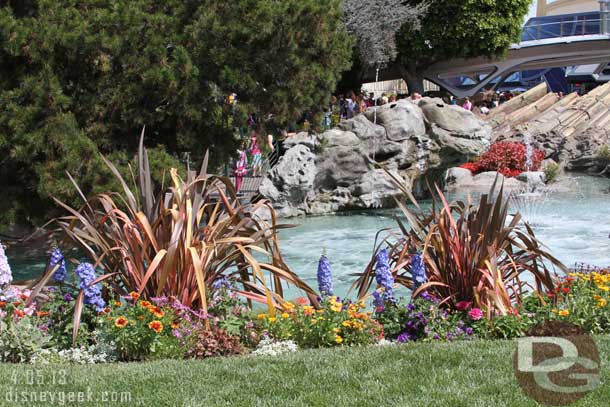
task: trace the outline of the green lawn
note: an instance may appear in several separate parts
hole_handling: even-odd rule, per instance
[[[63,405],[196,406],[230,405],[235,406],[372,406],[523,406],[538,405],[523,395],[514,378],[511,359],[516,343],[511,341],[474,341],[450,343],[402,345],[398,346],[313,350],[277,357],[256,357],[218,358],[202,361],[163,361],[148,363],[61,367],[63,368],[1,365],[0,376],[3,398],[0,405],[18,405],[39,406],[62,405],[60,399],[36,403],[11,403],[9,398],[20,392],[34,393],[40,397],[43,392],[63,392],[64,397],[69,397],[71,392],[90,392],[95,402],[69,402],[65,399]],[[610,406],[610,372],[606,360],[610,352],[610,337],[597,337],[603,363],[602,385],[574,406]],[[130,392],[131,402],[101,402],[102,397],[111,400],[120,396],[119,392]]]

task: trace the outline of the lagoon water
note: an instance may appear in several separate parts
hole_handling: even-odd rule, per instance
[[[518,210],[532,224],[538,238],[551,252],[568,266],[581,262],[601,267],[610,266],[610,179],[581,176],[571,176],[572,187],[569,192],[544,193],[515,200],[513,208]],[[295,228],[283,230],[280,234],[280,243],[285,262],[308,283],[316,288],[317,261],[324,251],[330,260],[335,280],[335,292],[340,295],[345,295],[354,279],[353,274],[363,271],[372,255],[378,230],[397,227],[394,217],[400,213],[394,209],[318,217],[286,219],[282,223],[298,224]],[[6,251],[16,279],[32,278],[44,270],[44,260],[39,251],[25,251],[21,248],[13,246]]]

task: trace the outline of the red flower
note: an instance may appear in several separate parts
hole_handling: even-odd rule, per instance
[[[35,312],[37,317],[44,317],[49,315],[49,312],[43,311],[37,311]]]
[[[18,309],[14,311],[14,315],[19,318],[24,316],[25,315],[24,311]]]
[[[307,298],[303,297],[298,297],[295,301],[297,305],[302,306],[304,306],[309,305],[309,301]]]
[[[0,308],[4,308],[6,306],[7,302],[5,301],[0,301]]]
[[[563,293],[568,294],[570,292],[570,288],[568,287],[563,287],[562,289]]]
[[[472,305],[472,302],[464,301],[459,301],[455,306],[458,311],[464,311],[470,309]]]

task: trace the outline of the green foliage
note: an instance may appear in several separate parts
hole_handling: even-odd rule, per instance
[[[523,21],[528,11],[531,0],[449,0],[445,1],[432,1],[421,23],[421,29],[414,31],[410,25],[404,25],[397,35],[399,54],[398,61],[407,69],[408,79],[421,78],[421,72],[434,62],[456,58],[467,58],[481,56],[502,56],[511,44],[519,40]],[[422,4],[423,0],[409,0],[412,5]]]
[[[321,1],[317,0],[252,0],[226,3],[213,0],[207,0],[199,9],[190,31],[194,44],[195,63],[199,66],[206,66],[206,72],[225,89],[235,91],[238,95],[239,103],[246,103],[251,110],[265,114],[272,113],[275,121],[282,123],[293,122],[300,119],[305,109],[319,109],[328,102],[329,92],[333,90],[343,71],[350,68],[351,47],[353,42],[348,36],[342,21],[342,1],[336,0]]]
[[[606,145],[603,145],[598,149],[597,154],[597,158],[604,163],[606,163],[610,162],[610,146]]]
[[[545,165],[543,169],[543,170],[545,177],[546,182],[549,183],[555,182],[560,174],[561,168],[558,163],[550,163],[546,165]]]
[[[31,318],[26,317],[20,318],[13,318],[10,314],[7,318],[3,318],[0,322],[0,361],[5,362],[29,362],[34,355],[49,344],[51,338],[44,334]]]
[[[257,328],[262,336],[268,336],[275,340],[292,340],[297,343],[299,347],[306,348],[328,347],[342,345],[362,345],[374,343],[384,335],[382,326],[370,318],[370,313],[364,312],[364,302],[345,304],[338,301],[336,297],[326,297],[321,304],[321,308],[317,310],[310,306],[295,306],[290,303],[284,304],[285,311],[276,315],[259,314],[257,318]]]
[[[232,128],[243,122],[249,109],[259,112],[263,118],[272,112],[279,123],[293,120],[304,111],[321,105],[334,85],[341,71],[349,67],[351,44],[342,26],[340,1],[292,0],[283,1],[261,0],[222,4],[215,1],[91,0],[39,0],[24,2],[11,2],[0,9],[0,176],[6,198],[0,205],[0,220],[37,222],[54,207],[49,198],[53,195],[70,204],[75,204],[79,197],[70,186],[64,171],[76,177],[84,192],[107,190],[112,182],[97,153],[121,155],[127,161],[135,152],[141,127],[147,125],[148,143],[153,146],[163,146],[174,155],[189,151],[194,160],[200,160],[207,148],[215,151],[213,165],[225,162],[236,146]],[[223,100],[232,91],[238,92],[240,110],[234,112]],[[159,148],[158,160],[176,164],[176,160]]]
[[[131,300],[127,302],[117,302],[99,317],[98,324],[105,342],[113,342],[120,359],[124,361],[135,360],[155,359],[171,357],[181,357],[184,353],[177,338],[172,335],[172,326],[175,322],[172,309],[167,307],[159,307],[145,301],[136,302]]]

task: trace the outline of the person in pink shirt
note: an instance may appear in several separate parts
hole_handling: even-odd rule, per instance
[[[465,109],[469,111],[472,111],[473,105],[472,103],[468,97],[466,97],[464,104],[461,106]]]
[[[252,177],[262,176],[262,152],[258,144],[258,138],[255,129],[252,133],[250,146],[249,149],[250,153],[252,156]]]

